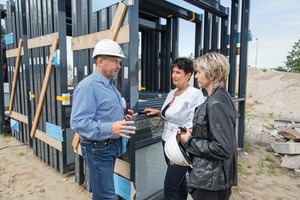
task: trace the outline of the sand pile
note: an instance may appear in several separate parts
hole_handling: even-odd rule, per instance
[[[246,115],[246,125],[245,134],[250,138],[260,142],[269,143],[273,142],[273,139],[270,134],[274,129],[275,118],[286,119],[296,119],[300,120],[300,107],[299,103],[300,91],[300,74],[281,72],[271,70],[264,72],[256,68],[252,67],[248,68],[247,83]]]
[[[299,103],[300,93],[300,74],[293,73],[279,72],[274,70],[270,70],[265,72],[255,68],[252,67],[248,68],[247,91],[247,104],[252,105],[252,107],[255,111],[270,115],[270,116],[288,118],[300,118],[300,107]],[[248,110],[251,112],[251,109]]]

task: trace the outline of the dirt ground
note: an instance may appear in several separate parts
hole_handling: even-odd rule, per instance
[[[273,71],[263,72],[254,68],[249,68],[248,72],[247,89],[247,104],[246,119],[245,146],[243,150],[239,152],[239,185],[233,188],[232,200],[238,200],[242,199],[251,200],[293,200],[300,199],[300,178],[295,176],[292,170],[285,169],[280,167],[281,157],[265,150],[274,140],[270,133],[274,128],[274,118],[279,117],[284,118],[299,119],[300,115],[299,96],[300,98],[300,75]],[[11,137],[4,137],[0,135],[0,200],[13,200],[17,199],[30,200],[74,199],[79,200],[91,199],[91,194],[75,183],[73,173],[63,175],[57,172],[33,155],[32,149]]]

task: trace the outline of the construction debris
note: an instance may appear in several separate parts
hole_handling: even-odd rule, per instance
[[[275,142],[271,144],[272,146],[272,147],[276,153],[285,154],[290,154],[295,155],[300,154],[300,143],[297,143],[289,141],[290,142],[284,142],[286,143],[280,142]]]
[[[300,167],[300,155],[291,155],[286,154],[283,158],[281,163],[281,167],[282,167],[295,170],[295,169],[299,169]]]
[[[276,153],[281,154],[285,154],[282,159],[281,167],[292,169],[296,172],[294,174],[299,173],[300,167],[300,120],[288,119],[281,119],[277,118],[276,120],[275,118],[275,123],[274,127],[278,129],[278,136],[282,137],[282,143],[281,141],[277,140],[271,144],[272,147]],[[286,142],[284,141],[287,140]]]

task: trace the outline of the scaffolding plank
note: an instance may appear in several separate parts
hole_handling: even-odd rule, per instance
[[[41,47],[48,46],[52,45],[53,41],[55,38],[59,38],[58,33],[58,32],[50,34],[49,34],[38,37],[33,38],[29,39],[28,40],[28,49],[31,49]]]
[[[112,39],[112,35],[110,30],[106,30],[104,31],[98,32],[85,35],[77,37],[72,38],[72,51],[82,50],[87,49],[94,48],[94,47],[98,41],[99,41],[102,39]],[[127,43],[129,42],[129,25],[124,25],[126,26],[121,27],[117,37],[116,40],[116,42],[120,44]]]
[[[51,137],[47,135],[46,134],[46,133],[37,129],[36,129],[35,133],[35,137],[44,142],[48,144],[56,149],[60,151],[62,151],[62,145],[61,141],[58,140]]]
[[[18,53],[18,48],[14,49],[6,50],[6,58],[8,58],[17,57]],[[23,47],[21,51],[21,56],[25,55],[24,54]]]
[[[130,180],[130,163],[127,162],[117,158],[116,161],[114,172]]]
[[[12,114],[11,112],[10,117],[22,122],[26,124],[28,124],[28,117],[27,116],[17,112],[12,111]]]

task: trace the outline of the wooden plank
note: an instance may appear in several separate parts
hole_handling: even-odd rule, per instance
[[[17,56],[15,66],[14,76],[13,79],[11,95],[10,100],[9,110],[9,114],[13,113],[12,112],[14,101],[15,93],[16,91],[17,81],[19,73],[19,68],[21,55],[21,51],[22,49],[23,43],[22,39],[19,40]]]
[[[37,129],[36,129],[35,133],[35,137],[48,144],[58,150],[62,152],[62,142],[58,140],[47,135],[46,134],[46,133]]]
[[[80,135],[77,133],[75,133],[72,141],[72,145],[75,150],[77,150],[78,146],[80,142]]]
[[[128,179],[129,181],[130,179],[130,163],[129,163],[117,158],[116,161],[114,172]]]
[[[48,61],[47,67],[44,80],[43,83],[41,92],[37,107],[36,113],[34,119],[30,135],[32,139],[35,135],[38,123],[41,113],[44,101],[49,83],[49,79],[50,80],[53,67],[51,62],[53,57],[54,53],[58,46],[58,38],[55,38],[52,45],[50,55]]]
[[[11,112],[10,117],[17,120],[22,122],[26,124],[28,124],[28,117],[25,115],[12,111],[12,114]]]
[[[18,55],[18,48],[14,49],[6,50],[6,58],[10,58],[15,57]],[[25,55],[24,54],[23,47],[21,51],[21,56]]]
[[[59,38],[59,36],[58,32],[54,33],[53,33],[45,35],[42,36],[29,39],[28,40],[28,49],[31,49],[41,47],[48,46],[52,45],[53,41],[55,38]]]
[[[72,51],[82,50],[87,49],[94,48],[94,47],[98,41],[99,41],[102,39],[112,39],[111,31],[110,30],[106,30],[104,31],[98,32],[80,36],[72,38]],[[129,41],[129,25],[124,25],[126,26],[121,27],[117,37],[115,41],[119,44],[128,43]]]
[[[274,142],[270,144],[276,153],[285,154],[300,154],[300,143],[290,142],[282,143],[278,142]]]
[[[82,156],[81,147],[80,143],[79,142],[77,149],[74,149],[74,152],[79,155]]]
[[[300,134],[297,130],[290,128],[283,128],[285,129],[280,129],[278,132],[279,135],[284,136],[282,137],[295,141],[293,142],[297,142],[300,141]]]
[[[112,35],[112,40],[114,40],[115,41],[117,37],[121,26],[126,13],[127,7],[124,3],[120,2],[118,5],[117,10],[113,19],[112,24],[109,30],[110,30],[110,31]]]

